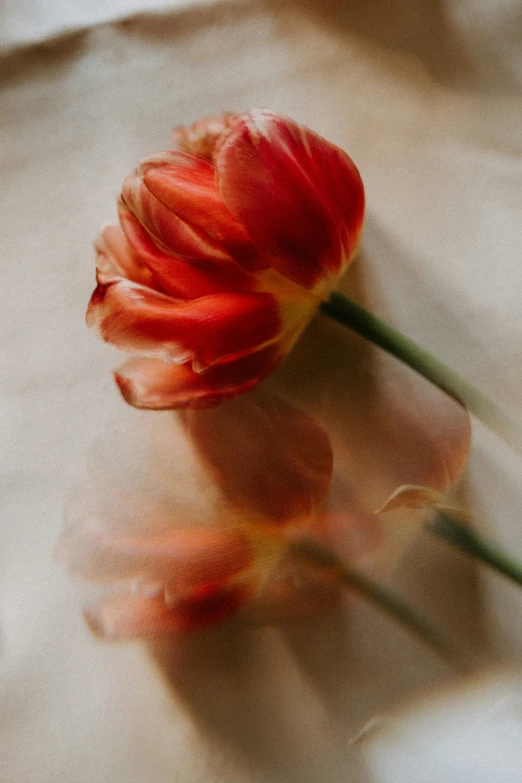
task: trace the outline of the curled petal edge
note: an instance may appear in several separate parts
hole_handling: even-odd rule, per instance
[[[273,294],[260,292],[244,293],[224,293],[205,296],[192,301],[176,300],[146,287],[121,279],[116,279],[106,284],[98,284],[89,304],[86,318],[88,326],[95,329],[103,340],[126,352],[177,363],[192,361],[196,371],[200,372],[222,361],[242,358],[258,350],[266,344],[277,339],[281,333],[282,321],[279,303]]]
[[[115,380],[122,395],[126,402],[136,408],[148,410],[158,410],[181,409],[189,407],[211,407],[226,399],[249,391],[274,370],[283,358],[284,352],[279,344],[273,344],[237,361],[217,365],[204,373],[196,373],[189,364],[178,365],[166,363],[156,359],[134,358],[124,363],[115,373]]]

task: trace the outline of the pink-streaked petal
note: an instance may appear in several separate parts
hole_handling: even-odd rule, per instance
[[[126,278],[132,281],[147,286],[155,285],[153,273],[145,266],[137,260],[120,226],[113,224],[104,227],[95,241],[97,282],[103,284],[117,277]]]
[[[202,261],[194,262],[174,256],[159,247],[121,200],[118,206],[121,226],[135,257],[153,273],[160,289],[167,294],[176,298],[191,299],[225,291],[233,292],[252,291],[256,285],[255,277],[233,261],[219,262],[211,261]]]
[[[125,180],[122,190],[122,201],[145,227],[157,243],[174,255],[188,260],[219,263],[236,260],[247,268],[258,269],[260,264],[257,252],[245,228],[232,214],[224,204],[216,189],[213,166],[207,161],[181,152],[172,151],[158,154],[143,161],[135,172]]]
[[[275,343],[248,356],[229,363],[216,365],[204,373],[195,373],[188,364],[178,365],[169,364],[155,359],[134,358],[125,363],[115,374],[115,379],[126,402],[138,408],[157,410],[179,409],[189,407],[208,407],[216,405],[226,399],[243,393],[257,385],[260,381],[274,370],[283,357],[279,343]]]
[[[170,210],[155,197],[145,186],[140,176],[135,172],[125,179],[122,189],[122,200],[125,205],[145,227],[156,242],[177,257],[193,260],[224,262],[232,259],[226,251],[218,240],[214,240],[203,231],[187,223]]]
[[[397,488],[405,484],[424,486],[437,492],[445,492],[457,479],[464,469],[470,446],[471,431],[468,413],[450,397],[397,360],[345,329],[324,319],[316,319],[287,360],[279,373],[278,384],[299,404],[322,422],[332,438],[338,474],[342,488],[340,502],[343,508],[353,504],[370,513],[380,508]]]
[[[309,157],[303,165],[318,190],[327,200],[329,209],[333,215],[339,232],[343,249],[343,267],[339,270],[333,270],[333,274],[338,276],[343,273],[348,263],[352,260],[358,245],[363,223],[365,208],[365,197],[364,188],[360,174],[352,159],[340,148],[324,140],[321,136],[304,128],[303,133],[303,144],[309,153]]]
[[[275,396],[257,391],[222,404],[211,410],[190,410],[186,417],[188,430],[205,464],[211,469],[216,482],[230,502],[240,507],[245,507],[275,521],[284,522],[308,518],[317,510],[327,494],[332,474],[332,453],[329,439],[319,424],[304,412]]]
[[[219,242],[229,255],[242,261],[250,268],[255,268],[260,265],[257,253],[247,232],[241,223],[236,219],[225,205],[216,188],[214,167],[206,161],[181,152],[168,152],[150,157],[141,163],[137,172],[145,189],[143,196],[150,194],[173,214],[214,242]]]
[[[103,340],[126,352],[167,361],[181,362],[192,361],[195,370],[200,371],[220,361],[245,356],[277,337],[281,329],[281,318],[276,297],[265,293],[227,293],[205,296],[193,301],[175,300],[167,296],[125,280],[117,280],[112,283],[98,286],[91,299],[87,313],[87,324],[96,329]]]
[[[252,111],[236,119],[218,151],[216,161],[219,191],[232,213],[243,223],[266,264],[305,288],[325,293],[327,285],[331,287],[354,253],[361,228],[364,210],[364,192],[359,173],[348,155],[303,126],[266,111]]]
[[[138,638],[149,638],[166,635],[181,635],[225,620],[236,613],[251,598],[251,590],[248,585],[226,587],[209,585],[175,606],[168,606],[161,597],[149,599],[130,595],[125,595],[106,600],[88,610],[84,614],[90,628],[95,634],[114,640],[126,640]]]

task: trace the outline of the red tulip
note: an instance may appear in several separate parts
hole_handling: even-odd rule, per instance
[[[188,130],[176,130],[175,138],[182,151],[170,151],[147,158],[124,183],[119,205],[119,225],[106,226],[96,244],[98,285],[89,304],[87,319],[104,340],[135,356],[115,374],[125,400],[140,408],[175,408],[213,404],[252,388],[282,361],[352,260],[361,230],[364,210],[364,192],[360,175],[348,155],[303,126],[267,111],[252,111],[245,114],[201,121]]]

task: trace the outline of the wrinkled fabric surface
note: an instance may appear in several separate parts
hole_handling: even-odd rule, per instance
[[[51,41],[73,32],[90,28],[97,25],[147,13],[173,9],[180,10],[213,1],[211,0],[50,0],[4,0],[0,8],[0,51],[7,52],[20,47]]]
[[[522,12],[517,0],[387,0],[379,4],[310,0],[230,1],[179,10],[173,6],[128,20],[121,15],[149,8],[118,4],[114,14],[70,19],[79,4],[59,6],[8,3],[2,8],[0,246],[3,258],[2,292],[1,437],[2,498],[0,568],[0,778],[11,783],[163,782],[374,781],[381,773],[350,740],[372,716],[455,675],[450,668],[375,610],[359,603],[351,612],[273,628],[224,626],[172,645],[108,645],[91,637],[78,612],[80,590],[52,560],[67,489],[80,476],[89,446],[112,422],[133,417],[115,390],[110,372],[122,357],[93,339],[82,321],[93,282],[91,244],[101,224],[116,217],[115,200],[124,178],[143,157],[169,145],[170,129],[209,114],[261,105],[292,116],[346,149],[359,166],[366,185],[368,213],[360,255],[342,286],[480,386],[511,413],[522,420],[521,222]],[[477,646],[485,660],[516,657],[522,650],[522,599],[517,589],[421,534],[395,570],[391,584],[443,623],[460,642]],[[521,557],[522,460],[476,423],[469,473],[459,497],[477,516],[479,526]],[[312,352],[332,347],[320,319],[309,333]]]

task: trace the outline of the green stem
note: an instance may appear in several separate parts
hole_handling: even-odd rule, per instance
[[[468,656],[448,639],[427,619],[403,599],[383,586],[377,583],[357,569],[348,567],[332,552],[317,541],[307,538],[302,538],[293,543],[292,549],[295,554],[304,558],[316,567],[329,572],[346,586],[377,606],[422,640],[427,645],[462,671],[469,671],[474,667]]]
[[[445,365],[402,333],[338,292],[334,292],[328,301],[321,305],[322,312],[331,318],[353,330],[366,339],[379,346],[399,359],[439,387],[463,405],[482,422],[496,433],[517,452],[522,455],[522,426],[505,414],[499,406],[456,372]]]
[[[437,535],[448,543],[458,548],[471,556],[480,560],[522,587],[522,564],[493,543],[484,538],[468,525],[457,520],[448,514],[439,512],[435,518],[426,525],[429,531]]]

